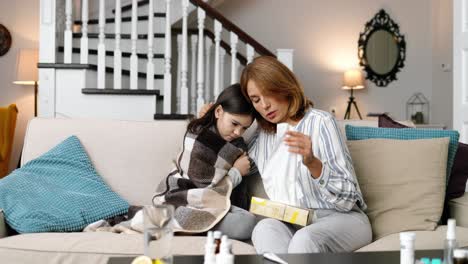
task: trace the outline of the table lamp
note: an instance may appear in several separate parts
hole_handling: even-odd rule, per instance
[[[37,67],[38,59],[38,50],[26,49],[22,49],[19,53],[16,72],[16,78],[13,84],[24,85],[34,85],[34,116],[37,117],[37,108],[38,78],[38,71]]]
[[[362,72],[360,69],[350,69],[352,70],[348,70],[344,73],[343,84],[342,89],[346,90],[350,90],[350,95],[344,119],[350,119],[351,115],[351,110],[352,106],[354,106],[356,111],[357,112],[360,119],[362,119],[362,117],[359,110],[355,100],[354,101],[353,91],[359,89],[363,89],[365,88],[364,84],[364,80]]]

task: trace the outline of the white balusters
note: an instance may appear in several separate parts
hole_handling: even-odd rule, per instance
[[[292,72],[293,70],[293,54],[294,50],[292,49],[277,49],[277,59],[290,69]]]
[[[115,0],[115,11],[116,9],[115,16],[115,42],[114,57],[113,82],[113,88],[116,89],[121,89],[122,87],[122,54],[120,46],[121,34],[121,0]]]
[[[65,14],[66,22],[66,26],[64,34],[64,63],[71,63],[72,61],[72,0],[66,0]]]
[[[197,113],[196,100],[196,79],[197,71],[196,73],[197,66],[196,68],[197,56],[197,40],[198,36],[196,35],[191,35],[191,55],[192,53],[191,62],[191,81],[190,90],[191,100],[190,107],[191,105],[190,111],[191,113],[196,115]]]
[[[231,58],[231,80],[230,84],[233,84],[239,81],[237,77],[238,73],[237,60],[236,55],[237,57],[237,51],[238,37],[235,33],[231,32],[230,35]]]
[[[197,113],[203,105],[204,103],[203,93],[204,93],[204,57],[203,52],[204,52],[203,48],[204,40],[203,42],[204,36],[203,38],[204,32],[203,33],[204,27],[204,21],[206,16],[205,11],[200,8],[198,8],[197,12],[198,28],[199,32],[198,39],[198,58],[197,81]]]
[[[212,41],[209,37],[205,37],[205,55],[206,59],[205,61],[206,65],[205,72],[205,101],[207,102],[211,101],[211,97],[212,93],[210,85],[210,75],[211,69],[210,65],[211,59],[211,50],[213,42]]]
[[[220,53],[220,81],[219,79],[220,85],[220,93],[225,87],[224,88],[225,84],[224,80],[225,74],[224,68],[225,70],[225,62],[226,54],[227,54],[225,49],[223,48]]]
[[[153,0],[149,0],[148,7],[148,49],[147,56],[148,60],[147,62],[146,83],[146,89],[149,90],[153,90],[154,88],[154,72],[153,51],[153,40],[154,36],[153,27],[154,7]]]
[[[182,14],[183,18],[182,35],[182,55],[181,78],[181,101],[180,114],[188,114],[188,46],[188,29],[187,20],[188,12],[189,0],[182,0]]]
[[[251,63],[253,60],[255,54],[255,50],[254,49],[251,45],[247,44],[246,47],[247,60],[247,64]]]
[[[170,18],[171,10],[170,5],[172,0],[166,0],[166,10],[165,33],[165,62],[164,85],[164,99],[163,114],[171,114],[172,87],[171,64],[171,16]]]
[[[181,97],[182,69],[181,71],[182,65],[182,35],[178,33],[177,38],[177,51],[178,57],[177,55],[178,60],[177,67],[177,76],[176,95],[176,113],[180,113],[181,105]]]
[[[82,0],[82,24],[81,28],[82,36],[80,42],[80,63],[83,64],[87,64],[88,62],[88,10],[88,0]]]
[[[100,0],[99,3],[99,33],[98,54],[98,76],[97,81],[98,81],[97,85],[99,89],[104,89],[105,87],[105,66],[106,68],[105,59],[105,35],[104,31],[105,25],[105,0]]]
[[[137,0],[132,0],[132,4],[131,27],[131,46],[130,69],[130,89],[138,89],[138,58],[136,53],[137,47],[137,18],[138,20],[137,13]]]
[[[214,21],[214,25],[215,43],[214,74],[214,96],[216,99],[221,90],[220,87],[221,86],[220,81],[220,45],[221,37],[222,25],[219,21],[215,20]]]

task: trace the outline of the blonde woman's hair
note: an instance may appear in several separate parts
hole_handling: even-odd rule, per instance
[[[265,94],[278,98],[285,99],[289,102],[288,113],[287,117],[293,120],[298,121],[304,116],[307,109],[313,106],[313,103],[305,96],[303,88],[297,78],[291,70],[275,58],[270,56],[260,56],[255,59],[245,67],[242,73],[240,82],[243,95],[250,101],[247,91],[247,85],[249,81],[254,81],[257,86]],[[276,124],[267,121],[258,113],[256,113],[256,119],[261,128],[267,132],[276,133]]]

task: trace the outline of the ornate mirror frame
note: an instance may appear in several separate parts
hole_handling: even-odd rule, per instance
[[[380,87],[386,87],[391,81],[397,80],[396,75],[404,65],[406,54],[406,44],[404,35],[400,34],[399,27],[382,8],[371,20],[366,23],[364,32],[360,34],[358,45],[358,54],[360,66],[363,66],[367,74],[366,79],[370,80]],[[373,33],[380,30],[384,30],[392,35],[396,43],[398,51],[396,61],[391,70],[384,74],[375,72],[368,62],[368,58],[366,52],[366,48],[369,40]]]

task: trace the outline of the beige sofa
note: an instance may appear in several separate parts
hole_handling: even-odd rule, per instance
[[[164,121],[146,122],[68,119],[46,119],[36,118],[29,123],[26,134],[22,158],[22,165],[39,156],[69,136],[76,135],[80,139],[98,172],[112,188],[131,204],[148,204],[155,188],[162,177],[164,177],[172,166],[172,161],[179,149],[186,126],[186,121]],[[0,258],[3,263],[65,263],[107,263],[108,256],[130,256],[142,254],[143,250],[142,236],[107,233],[41,233],[6,236],[3,215],[0,211],[0,240]],[[192,236],[175,236],[173,253],[177,255],[186,255],[203,254],[204,237]],[[417,231],[416,249],[433,249],[442,248],[446,227],[440,226],[434,231]],[[363,251],[399,250],[398,234],[392,234],[376,241],[358,250]],[[451,208],[460,225],[468,227],[468,196],[452,201]],[[250,244],[234,240],[233,248],[234,254],[255,254],[254,248]],[[461,246],[468,246],[468,228],[457,227],[457,235]],[[375,127],[376,121],[367,121],[359,124]],[[345,124],[340,121],[340,127]]]

